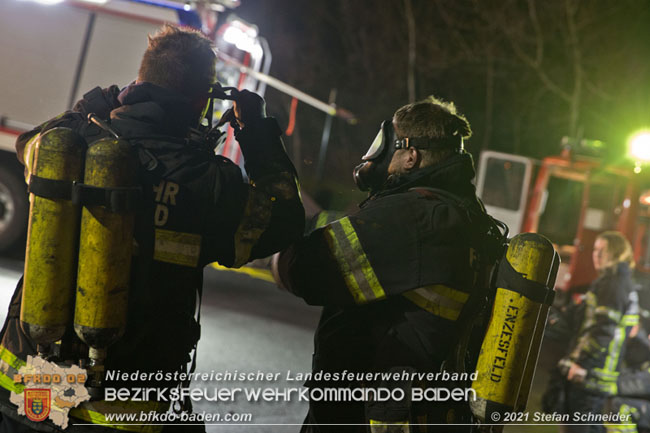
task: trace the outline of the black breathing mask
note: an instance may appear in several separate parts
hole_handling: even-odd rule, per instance
[[[219,82],[215,82],[211,87],[209,91],[208,95],[210,99],[232,100],[236,100],[238,92],[239,92],[237,88],[233,87],[223,87]],[[230,92],[230,94],[227,93]]]
[[[220,130],[219,125],[213,128],[212,121],[214,114],[214,99],[229,100],[236,100],[239,90],[233,87],[223,87],[218,81],[211,85],[207,95],[208,99],[207,103],[200,116],[197,127],[190,130],[191,139],[197,142],[205,143],[205,147],[214,152],[217,147],[224,142],[226,133]]]
[[[375,192],[381,189],[388,177],[388,168],[396,149],[395,144],[397,138],[392,123],[392,119],[382,121],[380,130],[376,136],[367,152],[362,158],[363,162],[354,169],[353,174],[355,183],[360,190],[365,191]]]
[[[229,100],[236,100],[238,89],[233,87],[223,87],[219,82],[215,82],[210,88],[208,92],[208,101],[201,115],[200,124],[204,127],[210,129],[212,126],[212,122],[214,107],[214,99]]]
[[[354,180],[358,188],[363,191],[369,191],[373,194],[383,189],[389,179],[388,169],[395,153],[399,149],[407,149],[411,147],[419,149],[425,149],[437,147],[453,149],[459,153],[464,153],[463,138],[459,135],[453,135],[449,138],[435,139],[428,137],[398,138],[391,119],[382,121],[380,130],[366,153],[362,158],[363,162],[355,168],[353,172]]]

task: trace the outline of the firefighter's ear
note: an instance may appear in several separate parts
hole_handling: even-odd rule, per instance
[[[410,147],[406,149],[407,154],[404,160],[404,167],[407,171],[418,167],[421,161],[421,155],[415,147]]]

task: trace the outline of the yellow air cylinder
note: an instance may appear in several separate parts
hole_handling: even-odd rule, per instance
[[[33,161],[28,161],[32,176],[30,180],[30,210],[23,285],[23,293],[20,318],[23,330],[36,344],[46,345],[61,339],[72,316],[72,306],[76,275],[77,243],[79,227],[79,207],[72,203],[70,196],[73,181],[81,181],[83,174],[83,159],[85,144],[79,135],[67,128],[55,128],[44,133],[36,139]]]
[[[91,359],[103,359],[106,348],[122,336],[126,326],[128,295],[133,239],[134,215],[132,210],[116,212],[103,205],[84,203],[81,221],[74,328],[78,336],[91,347]],[[106,138],[95,142],[89,146],[86,156],[85,164],[84,185],[92,191],[92,187],[127,190],[135,185],[137,181],[136,160],[131,147],[127,141]],[[103,194],[108,198],[108,191]]]
[[[479,420],[487,423],[504,421],[503,414],[515,410],[523,410],[522,398],[527,400],[530,383],[536,362],[542,335],[557,271],[557,256],[550,241],[541,235],[530,233],[516,235],[511,241],[505,258],[516,273],[520,274],[518,278],[507,277],[508,284],[504,284],[503,274],[505,274],[503,263],[499,270],[499,282],[491,316],[481,349],[477,364],[477,376],[472,385],[477,397],[475,401],[470,401],[472,411]]]
[[[531,350],[522,381],[516,403],[515,412],[524,412],[526,408],[533,381],[540,350],[551,305],[547,304],[542,304],[540,311],[540,316],[537,322],[531,346]],[[558,253],[554,251],[554,258],[549,281],[554,284],[560,264],[560,257]]]

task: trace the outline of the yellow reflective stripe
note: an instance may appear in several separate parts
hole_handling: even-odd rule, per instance
[[[353,297],[355,303],[360,304],[367,302],[366,298],[362,292],[353,274],[343,253],[337,238],[333,232],[331,225],[325,229],[326,238],[329,240],[330,248],[338,263],[343,277],[347,287]]]
[[[113,421],[109,422],[106,418],[105,413],[118,414],[139,414],[143,412],[147,413],[151,411],[163,411],[164,406],[154,402],[115,402],[97,401],[82,403],[81,407],[70,409],[70,415],[76,418],[95,424],[109,426],[114,429],[141,433],[157,433],[163,430],[163,425],[128,424],[127,421]]]
[[[331,223],[325,230],[325,234],[329,237],[331,250],[341,269],[345,282],[356,303],[361,304],[385,298],[386,295],[372,267],[369,262],[358,237],[348,217]]]
[[[371,425],[409,425],[409,421],[387,421],[375,420],[371,419],[369,420]]]
[[[597,305],[597,302],[595,294],[592,292],[587,292],[585,296],[585,302],[590,305],[595,306]]]
[[[11,392],[18,394],[22,393],[24,389],[24,384],[20,383],[15,383],[13,379],[4,373],[0,372],[0,386],[5,389]]]
[[[19,393],[23,392],[24,384],[14,382],[12,374],[18,373],[19,369],[27,363],[19,358],[1,344],[0,346],[0,386],[12,392]]]
[[[597,306],[597,301],[595,295],[591,292],[587,292],[585,299],[585,304],[589,307],[593,307],[586,309],[587,316],[586,318],[588,322],[585,325],[585,327],[589,326],[593,323],[594,319],[594,312]]]
[[[443,285],[433,285],[408,291],[402,295],[418,306],[433,314],[453,321],[457,319],[465,303],[469,297],[469,294]]]
[[[618,326],[615,331],[614,336],[610,343],[608,348],[608,352],[604,367],[604,370],[612,372],[616,370],[616,368],[618,361],[623,342],[626,336],[625,327]]]
[[[240,268],[228,268],[219,264],[218,262],[215,262],[210,265],[214,268],[220,271],[234,272],[248,275],[253,278],[255,278],[274,283],[275,281],[270,270],[257,268],[250,266],[244,266]]]
[[[371,433],[410,433],[410,426],[408,421],[385,421],[369,419]]]
[[[585,388],[598,391],[610,395],[617,395],[617,382],[600,381],[595,379],[588,379],[585,383]]]
[[[627,315],[624,315],[622,319],[621,320],[621,325],[626,326],[634,326],[638,324],[640,319],[638,314],[631,314]]]
[[[26,361],[19,358],[6,348],[2,345],[0,345],[0,359],[5,362],[10,366],[18,371],[22,366],[26,365]]]
[[[590,371],[592,376],[588,378],[585,384],[586,388],[595,390],[606,393],[610,395],[614,395],[617,394],[617,379],[620,373],[604,368],[595,368]]]
[[[272,213],[272,203],[276,199],[261,191],[254,187],[251,187],[244,212],[234,237],[235,257],[233,267],[240,267],[249,261],[253,247],[268,227]]]
[[[621,319],[622,313],[620,312],[604,306],[600,306],[596,307],[595,312],[598,315],[604,315],[616,322],[619,322]]]
[[[315,228],[319,228],[324,226],[328,223],[329,215],[326,211],[323,211],[319,213],[315,224]]]
[[[386,297],[385,293],[379,282],[377,277],[365,254],[360,241],[351,223],[347,217],[340,220],[341,227],[343,228],[353,250],[356,253],[357,265],[362,271],[370,288],[371,289],[375,299],[380,299]]]
[[[595,339],[589,336],[586,340],[585,351],[588,353],[597,353],[605,351],[605,348],[599,345]]]
[[[154,256],[154,260],[190,267],[196,267],[199,261],[201,244],[201,235],[192,233],[187,233],[161,229],[155,229]]]
[[[636,425],[616,425],[604,423],[605,428],[607,433],[638,433],[638,431],[636,427]]]
[[[639,322],[639,318],[638,314],[630,314],[624,315],[620,319],[619,326],[616,328],[614,337],[610,343],[604,369],[610,371],[616,370],[623,343],[627,335],[626,328],[637,325]]]
[[[458,290],[442,285],[434,285],[425,287],[427,289],[452,300],[464,304],[469,297],[469,293]]]
[[[625,422],[621,422],[620,424],[616,424],[605,422],[603,423],[606,429],[607,433],[638,433],[635,422],[639,419],[637,415],[636,417],[637,409],[626,404],[622,404],[619,409],[618,414],[621,415],[620,420],[628,420]]]
[[[601,382],[610,381],[616,381],[619,375],[619,372],[614,371],[610,371],[603,369],[599,368],[595,368],[592,370],[592,374],[597,377],[595,377],[595,379]]]

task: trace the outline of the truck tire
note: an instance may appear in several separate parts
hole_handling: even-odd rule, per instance
[[[26,185],[19,173],[9,165],[5,163],[0,163],[0,253],[5,253],[16,247],[18,242],[25,239],[27,229],[29,208],[29,204]]]

